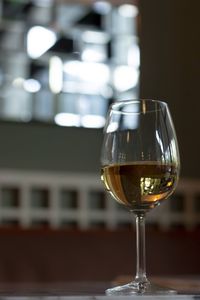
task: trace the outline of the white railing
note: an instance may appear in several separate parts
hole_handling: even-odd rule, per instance
[[[81,229],[87,229],[97,227],[104,227],[108,229],[114,229],[119,227],[128,225],[132,222],[131,218],[125,209],[121,208],[115,201],[111,200],[109,195],[104,192],[104,187],[100,180],[100,175],[98,174],[45,172],[8,170],[0,170],[0,225],[10,226],[17,225],[23,228],[27,228],[44,225],[51,228],[74,227]],[[181,179],[174,195],[171,200],[167,201],[148,214],[147,218],[147,222],[153,224],[163,229],[168,229],[172,226],[176,225],[180,225],[189,230],[194,228],[200,224],[200,180],[185,179]]]
[[[167,229],[175,225],[181,226],[188,230],[191,230],[200,225],[200,180],[196,179],[191,179],[181,178],[175,192],[170,199],[166,201],[161,205],[150,213],[148,220],[150,223],[154,223],[159,225],[163,229]]]

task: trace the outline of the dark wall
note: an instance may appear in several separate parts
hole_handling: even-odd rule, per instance
[[[16,123],[0,122],[0,168],[15,168],[37,170],[50,170],[80,172],[90,172],[95,173],[99,172],[100,162],[100,151],[102,139],[102,130],[60,127],[55,125],[47,125],[39,123],[22,124]]]
[[[154,98],[163,99],[169,103],[170,108],[174,121],[177,133],[180,149],[182,168],[182,176],[200,177],[199,167],[200,165],[200,140],[199,136],[200,122],[200,95],[199,91],[200,85],[200,20],[199,16],[200,6],[200,0],[194,0],[190,1],[184,0],[153,0],[149,1],[145,0],[140,0],[141,24],[140,38],[141,48],[141,97],[146,98]]]
[[[132,230],[104,231],[98,231],[94,230],[88,231],[69,231],[21,230],[0,230],[0,272],[1,292],[5,291],[2,287],[2,283],[24,283],[21,287],[20,293],[30,291],[31,286],[36,295],[37,283],[51,283],[48,290],[46,285],[40,285],[40,289],[47,289],[49,295],[50,291],[54,290],[56,282],[65,285],[58,285],[56,292],[65,290],[65,286],[72,289],[73,285],[69,286],[69,282],[73,283],[80,281],[86,282],[95,281],[106,282],[121,277],[125,283],[130,281],[135,271],[135,242]],[[151,276],[158,276],[162,283],[162,276],[166,276],[171,279],[178,278],[178,289],[188,292],[188,284],[191,283],[192,278],[197,280],[196,287],[199,293],[199,280],[200,260],[195,258],[199,257],[200,243],[196,242],[200,239],[200,231],[194,232],[168,231],[170,232],[148,231],[147,238],[147,273]],[[10,293],[17,290],[18,285],[10,289]],[[25,283],[35,283],[28,288]],[[193,293],[195,290],[195,281],[192,285]],[[180,279],[186,280],[181,284]],[[172,284],[168,282],[169,286]]]

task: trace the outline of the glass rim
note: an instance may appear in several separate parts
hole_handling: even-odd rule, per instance
[[[168,106],[167,102],[161,100],[153,99],[139,99],[139,98],[137,99],[117,100],[113,102],[110,106],[109,110],[115,112],[113,113],[126,114],[137,114],[143,112],[143,113],[154,112],[162,110],[162,106],[163,107],[167,108]],[[143,111],[139,112],[133,111],[124,111],[118,109],[121,108],[124,106],[125,106],[129,104],[144,104]],[[146,111],[145,107],[145,103],[152,103],[160,105],[160,108],[157,108]]]

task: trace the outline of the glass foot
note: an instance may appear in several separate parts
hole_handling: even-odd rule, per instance
[[[133,282],[123,285],[110,288],[105,291],[106,295],[135,295],[139,294],[152,295],[170,295],[177,294],[177,292],[175,290],[164,287],[159,286],[154,284],[151,284],[149,281],[140,283],[141,282],[134,282],[133,280]]]

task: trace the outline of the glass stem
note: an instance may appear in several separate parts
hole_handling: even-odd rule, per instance
[[[142,214],[136,214],[136,274],[135,281],[137,281],[139,283],[147,283],[148,281],[146,275],[146,262],[145,235],[145,214],[140,213]]]

